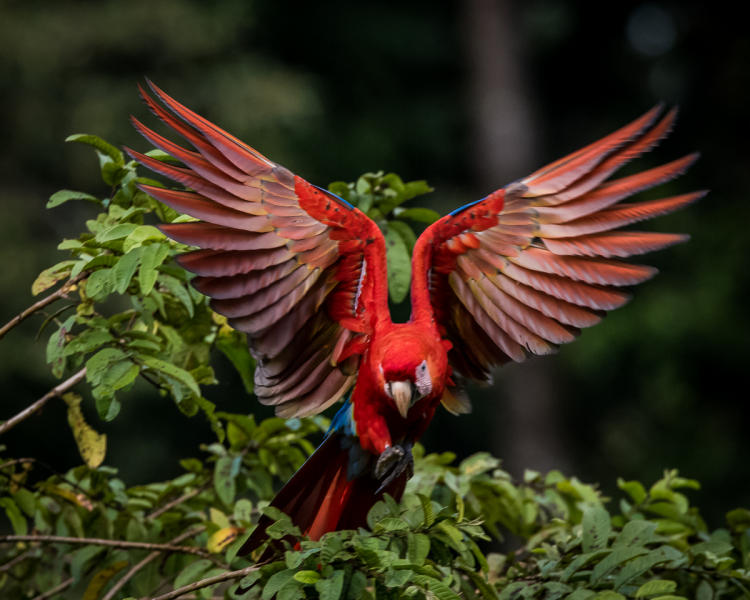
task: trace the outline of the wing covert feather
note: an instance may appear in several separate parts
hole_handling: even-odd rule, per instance
[[[177,241],[200,248],[179,256],[178,263],[196,274],[192,285],[211,298],[212,309],[228,317],[230,325],[247,334],[250,351],[256,360],[255,391],[261,403],[276,406],[277,414],[288,417],[316,414],[338,400],[352,386],[358,353],[339,365],[337,359],[356,335],[370,331],[377,314],[388,307],[384,239],[377,226],[365,215],[341,199],[305,181],[179,103],[149,82],[158,103],[140,87],[141,95],[151,111],[193,148],[183,147],[132,118],[133,125],[151,143],[181,163],[166,162],[126,148],[130,156],[148,168],[183,185],[185,189],[171,189],[141,184],[140,189],[178,211],[199,219],[195,222],[163,224],[160,230]]]
[[[453,345],[448,360],[460,376],[488,380],[492,366],[552,352],[561,344],[574,340],[582,328],[597,324],[606,312],[624,304],[630,297],[622,288],[643,282],[657,273],[655,268],[619,260],[674,245],[687,239],[686,235],[622,230],[626,226],[672,212],[700,199],[705,191],[631,203],[620,202],[636,193],[660,185],[684,173],[699,156],[694,153],[663,165],[617,179],[609,179],[623,165],[651,149],[671,131],[677,113],[674,109],[661,116],[662,109],[659,105],[625,127],[517,181],[455,211],[428,227],[414,246],[412,293],[413,317],[441,321],[444,335]]]

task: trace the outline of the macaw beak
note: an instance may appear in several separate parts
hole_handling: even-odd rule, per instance
[[[395,404],[400,414],[403,418],[407,417],[408,412],[412,405],[413,390],[411,381],[395,381],[390,383],[390,389]]]

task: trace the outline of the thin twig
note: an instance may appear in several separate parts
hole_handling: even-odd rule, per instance
[[[0,543],[26,542],[47,543],[59,543],[93,545],[121,548],[152,550],[158,552],[177,552],[187,554],[191,554],[205,557],[209,555],[207,551],[201,548],[192,546],[180,546],[173,543],[163,544],[125,541],[108,539],[58,536],[50,535],[6,535],[0,537]]]
[[[4,463],[0,464],[0,470],[18,464],[28,464],[36,462],[36,458],[32,458],[21,458],[13,459],[9,460]]]
[[[18,564],[19,564],[31,556],[33,553],[30,549],[20,554],[1,566],[0,567],[0,574],[10,570]]]
[[[146,520],[153,520],[174,507],[192,498],[202,492],[209,486],[206,483],[174,499],[163,506],[153,511],[153,512],[146,516]]]
[[[33,598],[33,600],[45,600],[52,597],[66,589],[74,582],[73,576],[62,582],[57,586]]]
[[[25,409],[9,419],[0,425],[0,436],[35,413],[39,411],[50,399],[61,395],[83,379],[86,374],[86,367],[84,367],[69,378],[52,389],[39,399]]]
[[[262,564],[256,564],[234,571],[227,572],[195,582],[176,589],[167,593],[151,599],[152,600],[171,600],[196,590],[218,583],[226,581],[239,579],[261,568]]]
[[[68,281],[57,290],[51,294],[33,304],[14,317],[8,322],[0,328],[0,340],[11,329],[36,312],[47,306],[60,298],[64,297],[70,292],[72,287],[89,273],[81,273]]]
[[[113,586],[101,600],[112,600],[122,587],[150,562],[160,556],[160,552],[155,551],[149,554],[127,571]],[[176,544],[203,531],[206,527],[200,526],[187,531],[171,540],[169,544]]]

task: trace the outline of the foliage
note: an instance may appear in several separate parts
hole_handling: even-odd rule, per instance
[[[151,596],[215,577],[227,579],[196,589],[198,597],[279,599],[438,598],[654,599],[741,597],[750,591],[750,510],[730,511],[725,529],[710,531],[683,491],[698,484],[671,471],[649,488],[636,481],[619,481],[623,495],[615,511],[596,488],[554,471],[546,475],[527,471],[523,481],[513,481],[494,457],[479,453],[455,465],[452,454],[430,455],[415,447],[416,471],[400,504],[387,497],[369,511],[368,530],[333,532],[316,541],[289,542],[297,534],[288,517],[267,506],[275,488],[301,464],[328,425],[325,418],[257,421],[251,416],[223,412],[201,395],[200,386],[216,381],[208,360],[213,347],[223,352],[239,370],[250,393],[253,363],[243,339],[188,285],[189,277],[171,258],[187,248],[167,239],[150,220],[186,220],[140,191],[136,185],[145,182],[117,148],[94,136],[78,135],[68,139],[94,147],[109,195],[104,199],[82,192],[63,190],[50,198],[49,208],[82,199],[100,210],[77,239],[66,239],[59,245],[70,257],[42,272],[31,289],[38,295],[61,283],[69,300],[42,325],[51,328],[46,359],[57,378],[84,372],[89,394],[72,393],[64,381],[58,393],[68,406],[68,420],[84,463],[63,474],[46,474],[47,466],[32,458],[11,457],[0,447],[0,504],[14,533],[0,538],[0,591],[4,597],[58,596],[88,600]],[[217,439],[200,447],[200,454],[180,461],[185,473],[172,480],[128,487],[104,461],[107,442],[83,416],[89,395],[101,420],[115,420],[128,391],[139,378],[153,385],[188,417],[201,412],[211,423]],[[401,300],[409,290],[404,273],[415,236],[408,221],[431,222],[438,216],[427,209],[404,207],[403,203],[430,190],[424,181],[405,183],[395,174],[367,173],[353,183],[335,182],[330,188],[377,220],[389,241],[391,299]],[[236,554],[262,513],[275,520],[268,534],[287,546],[285,552],[259,564]],[[491,541],[505,539],[512,549],[488,553]]]

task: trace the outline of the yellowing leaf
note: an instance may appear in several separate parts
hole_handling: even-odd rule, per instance
[[[219,553],[241,533],[243,529],[236,527],[230,527],[232,526],[219,529],[210,536],[207,543],[207,550],[212,553]]]
[[[62,396],[68,406],[68,422],[73,432],[74,437],[80,453],[85,463],[91,468],[96,468],[103,462],[106,452],[106,435],[98,433],[86,423],[80,408],[81,398],[78,394],[68,393]]]
[[[33,283],[31,288],[32,294],[35,296],[51,287],[61,280],[68,278],[71,272],[72,266],[76,261],[72,260],[66,260],[44,270],[39,274]]]
[[[82,600],[97,600],[101,592],[114,575],[129,565],[129,561],[118,561],[108,567],[97,572],[90,581],[82,597]]]

